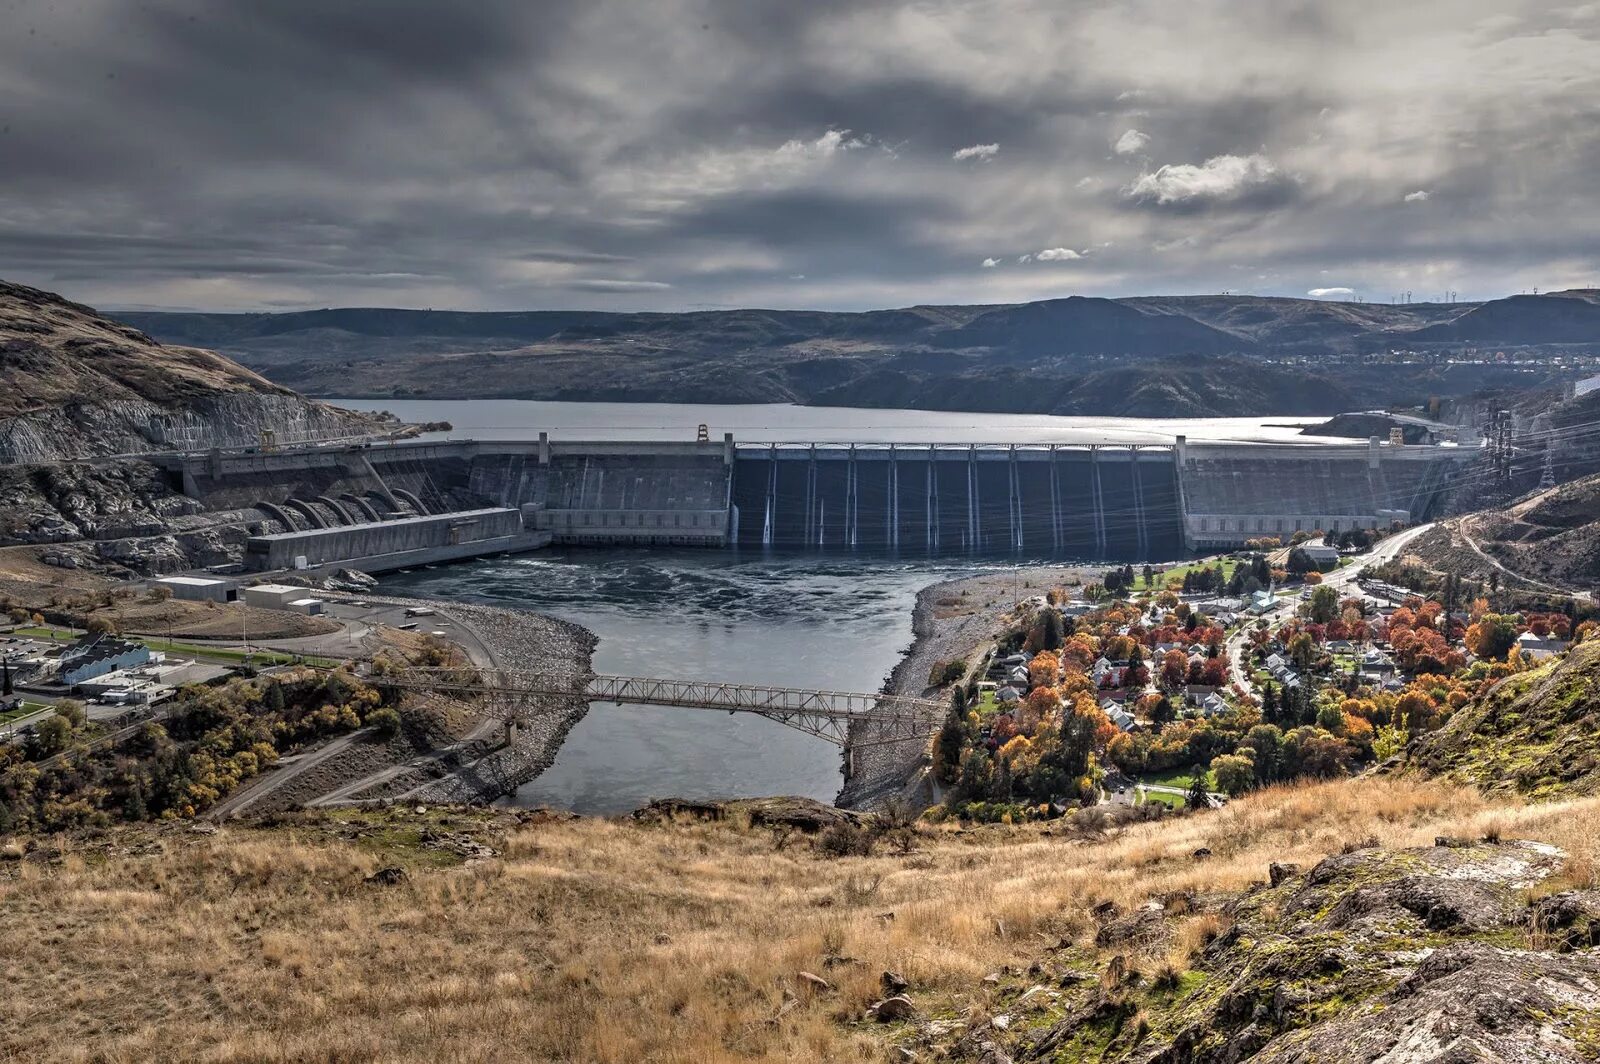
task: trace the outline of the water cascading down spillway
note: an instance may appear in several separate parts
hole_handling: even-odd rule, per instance
[[[1172,449],[1164,447],[772,445],[737,449],[732,499],[739,512],[738,545],[756,548],[919,552],[929,554],[1008,554],[1109,559],[1174,558],[1183,552],[1176,465]]]

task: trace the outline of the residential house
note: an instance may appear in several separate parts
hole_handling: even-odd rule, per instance
[[[1567,641],[1551,637],[1540,637],[1531,632],[1523,632],[1517,637],[1516,645],[1523,657],[1530,660],[1544,660],[1566,650],[1568,646]]]

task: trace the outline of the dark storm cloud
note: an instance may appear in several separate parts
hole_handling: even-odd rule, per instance
[[[1157,0],[779,3],[774,0],[483,0],[452,6],[425,0],[283,0],[242,6],[192,0],[0,0],[0,273],[100,303],[232,308],[333,305],[682,307],[700,304],[859,306],[1150,291],[1454,288],[1472,296],[1590,281],[1595,275],[1600,130],[1590,104],[1600,86],[1600,5],[1460,0],[1449,5],[1202,0],[1179,6]],[[966,161],[951,156],[976,144],[996,147]]]

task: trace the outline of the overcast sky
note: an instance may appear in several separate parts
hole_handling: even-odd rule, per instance
[[[725,306],[868,308],[927,302],[999,302],[1077,294],[1239,292],[1431,299],[1452,288],[1464,299],[1596,284],[1600,264],[1600,3],[1193,0],[918,2],[715,0],[266,0],[250,3],[0,0],[0,274],[106,307],[156,306],[236,310],[356,305],[409,307],[679,309]]]

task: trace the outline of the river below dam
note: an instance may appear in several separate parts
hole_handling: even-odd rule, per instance
[[[983,568],[983,563],[954,566],[931,561],[622,550],[556,550],[397,574],[382,581],[387,592],[540,611],[585,626],[599,637],[593,668],[601,673],[877,691],[912,641],[912,612],[918,590],[937,581]],[[794,793],[832,802],[842,782],[839,750],[827,742],[757,716],[702,710],[596,704],[571,731],[551,768],[516,792],[515,805],[548,805],[596,815],[628,811],[657,797],[722,798]]]
[[[847,557],[728,551],[571,549],[487,559],[387,577],[383,587],[398,593],[540,611],[582,625],[599,636],[593,667],[600,673],[877,691],[912,642],[912,611],[920,588],[986,567],[1021,565],[1022,559],[946,561],[864,554]],[[545,402],[513,400],[431,401],[330,400],[354,409],[389,410],[409,422],[449,421],[453,428],[437,438],[528,439],[545,430],[555,439],[691,440],[699,423],[746,441],[1001,443],[1169,443],[1180,433],[1195,441],[1328,442],[1299,434],[1304,418],[1125,419],[808,407]],[[839,750],[822,740],[749,714],[595,704],[568,736],[552,766],[514,795],[516,805],[548,805],[596,815],[627,811],[658,797],[720,798],[794,793],[832,802],[842,784]]]

